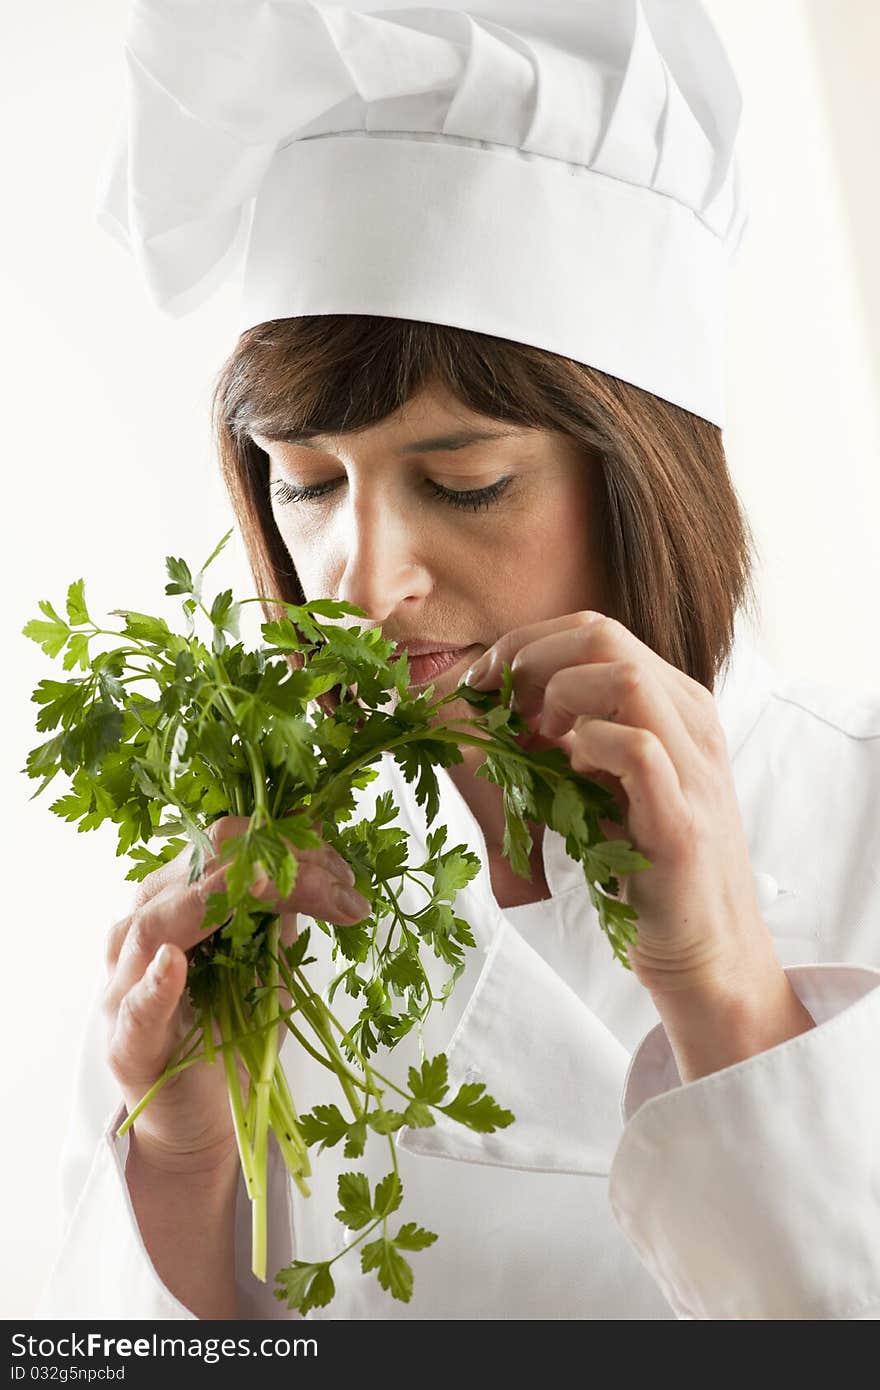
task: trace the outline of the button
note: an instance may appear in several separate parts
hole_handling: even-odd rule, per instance
[[[779,887],[776,879],[768,873],[755,871],[753,875],[759,906],[762,910],[768,907],[775,901],[779,894]]]

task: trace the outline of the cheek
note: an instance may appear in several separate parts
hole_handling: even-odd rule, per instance
[[[601,610],[604,600],[604,585],[601,558],[596,542],[596,516],[593,496],[584,481],[567,479],[567,484],[548,488],[544,499],[522,518],[516,529],[515,545],[511,547],[516,588],[521,596],[528,596],[529,608],[541,618],[592,608]]]
[[[323,577],[330,569],[329,547],[322,542],[322,528],[317,519],[309,520],[307,515],[300,518],[291,518],[287,509],[272,510],[276,526],[306,595],[325,591],[321,587]]]
[[[310,512],[308,503],[300,503],[274,508],[272,513],[277,529],[289,548],[315,544],[315,538],[321,528],[320,518],[315,514],[315,508]]]

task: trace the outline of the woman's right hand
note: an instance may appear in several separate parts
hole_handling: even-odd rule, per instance
[[[131,912],[109,930],[106,944],[107,984],[102,1005],[107,1025],[109,1066],[121,1089],[129,1114],[164,1070],[173,1053],[196,1019],[185,989],[188,965],[186,952],[219,926],[201,929],[209,895],[224,890],[228,864],[219,864],[219,853],[223,840],[248,830],[249,818],[228,816],[213,822],[206,831],[217,852],[199,879],[188,884],[190,848],[146,877],[137,887]],[[161,1086],[131,1127],[140,1160],[167,1173],[207,1172],[237,1163],[237,1149],[222,1058],[218,1053],[212,1065],[200,1060]],[[354,882],[353,872],[329,845],[296,851],[299,869],[292,893],[282,902],[271,880],[255,893],[281,914],[283,946],[296,940],[298,912],[342,925],[357,923],[369,914],[369,903],[352,912],[343,908],[334,893]],[[245,1068],[238,1063],[243,1096],[247,1096],[248,1077]]]

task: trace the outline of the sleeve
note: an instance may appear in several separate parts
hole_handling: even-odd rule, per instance
[[[125,1177],[129,1135],[117,1139],[115,1131],[128,1113],[104,1054],[104,1030],[100,986],[92,999],[77,1066],[71,1114],[61,1152],[59,1170],[63,1231],[58,1252],[34,1315],[39,1319],[197,1320],[195,1315],[164,1285],[154,1267],[140,1233]],[[293,1244],[290,1192],[286,1166],[276,1143],[270,1138],[268,1169],[269,1186],[267,1268],[271,1273],[265,1284],[251,1273],[250,1205],[242,1176],[237,1195],[235,1256],[240,1318],[262,1320],[299,1318],[273,1296],[273,1273],[291,1260]]]
[[[880,968],[835,963],[786,967],[786,972],[817,1027],[733,1066],[682,1086],[662,1023],[650,1030],[632,1054],[507,921],[502,920],[447,1047],[451,1092],[468,1081],[482,1081],[498,1103],[514,1111],[515,1123],[492,1134],[477,1134],[439,1114],[433,1127],[397,1131],[397,1146],[414,1153],[526,1170],[608,1177],[610,1210],[622,1231],[679,1319],[880,1318],[880,1088],[871,1084],[880,1048]]]
[[[625,1126],[609,1175],[609,1199],[615,1219],[680,1319],[880,1319],[880,1091],[875,1082],[880,1046],[880,968],[837,963],[787,967],[786,974],[817,1027],[732,1066],[682,1085],[662,1023],[650,1031],[633,1054],[620,1105]]]

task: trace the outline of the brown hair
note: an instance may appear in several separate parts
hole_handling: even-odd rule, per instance
[[[245,331],[220,371],[213,391],[212,418],[221,467],[259,594],[299,604],[305,601],[295,568],[273,518],[268,489],[268,456],[248,436],[352,432],[383,420],[429,383],[444,386],[474,412],[527,427],[564,431],[600,459],[604,510],[599,525],[609,612],[662,657],[711,690],[731,646],[737,609],[757,610],[752,578],[754,539],[730,478],[719,427],[642,389],[576,361],[521,343],[444,325],[377,316],[333,314],[271,320]],[[262,603],[267,622],[284,614],[279,606]]]

